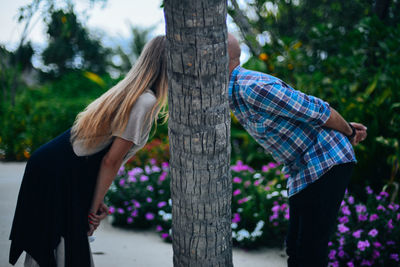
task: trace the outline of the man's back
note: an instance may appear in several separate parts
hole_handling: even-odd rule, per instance
[[[355,161],[354,151],[346,136],[335,130],[322,127],[330,116],[329,104],[316,97],[306,95],[292,88],[281,80],[269,75],[244,69],[239,66],[232,70],[229,87],[229,102],[232,111],[242,125],[277,161],[285,164],[284,171],[290,175],[288,182],[289,196],[294,195],[319,178],[332,167],[338,164]]]

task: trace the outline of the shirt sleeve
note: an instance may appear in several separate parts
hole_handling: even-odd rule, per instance
[[[124,139],[132,142],[137,145],[141,144],[142,138],[144,135],[146,130],[148,130],[151,128],[150,123],[150,113],[152,108],[156,102],[155,97],[150,95],[147,96],[141,95],[137,101],[134,105],[131,111],[128,123],[124,131],[120,133],[114,133],[113,135]]]
[[[262,113],[264,112],[301,121],[312,125],[319,126],[323,125],[330,118],[330,107],[328,103],[316,97],[308,95],[294,89],[282,81],[280,80],[269,81],[259,81],[247,86],[244,92],[247,103],[255,110]]]

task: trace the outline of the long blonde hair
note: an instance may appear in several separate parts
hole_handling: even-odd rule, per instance
[[[156,96],[157,100],[149,115],[154,118],[156,124],[159,112],[167,119],[166,110],[168,85],[167,78],[167,66],[165,48],[166,44],[166,40],[165,36],[157,36],[147,43],[138,59],[125,78],[87,106],[84,111],[80,112],[77,116],[71,130],[71,142],[76,139],[83,140],[83,146],[89,149],[92,148],[111,137],[114,133],[121,132],[125,129],[128,122],[131,110],[139,97],[147,89],[153,90]]]

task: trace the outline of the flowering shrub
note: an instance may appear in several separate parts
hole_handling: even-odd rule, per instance
[[[344,201],[342,203],[339,213],[337,231],[329,244],[329,254],[330,266],[344,266],[348,267],[359,266],[400,266],[399,256],[400,250],[400,228],[398,227],[400,219],[400,212],[398,204],[390,203],[387,192],[382,192],[376,195],[368,186],[366,189],[368,196],[367,202],[364,204],[356,202],[353,196],[346,194]]]
[[[168,162],[169,158],[169,148],[168,139],[164,141],[160,139],[156,138],[149,142],[141,149],[127,162],[126,167],[130,168],[138,166],[143,166],[151,161],[155,164],[160,164],[164,162]]]
[[[339,212],[337,229],[329,244],[329,266],[399,266],[400,236],[399,224],[400,218],[400,209],[398,204],[390,203],[387,193],[374,194],[371,189],[367,187],[368,199],[365,204],[357,202],[354,197],[346,193]],[[289,208],[287,202],[287,192],[285,188],[286,178],[280,171],[280,166],[275,163],[270,163],[257,171],[239,161],[231,167],[233,187],[232,206],[232,235],[234,245],[249,248],[261,246],[282,246],[287,230],[289,215]],[[136,228],[155,228],[162,238],[167,241],[171,241],[172,204],[170,197],[170,183],[168,163],[163,163],[158,167],[155,160],[150,160],[150,164],[146,165],[143,169],[138,167],[130,169],[121,168],[116,179],[108,192],[106,199],[111,211],[114,225]]]

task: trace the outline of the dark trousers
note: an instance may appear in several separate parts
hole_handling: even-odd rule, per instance
[[[288,234],[286,240],[286,251],[288,255],[288,267],[327,267],[328,243],[332,233],[336,228],[336,221],[338,212],[355,163],[346,163],[344,164],[336,165],[316,181],[298,193],[289,198],[290,216]]]

